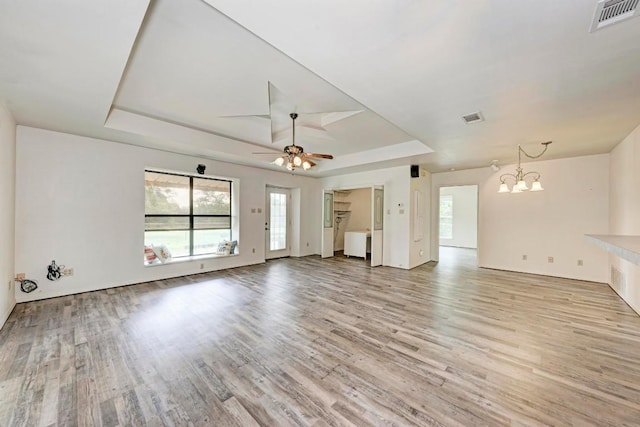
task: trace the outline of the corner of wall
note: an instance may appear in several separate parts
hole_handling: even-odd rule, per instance
[[[609,191],[609,234],[617,235],[640,236],[640,126],[638,126],[621,142],[610,152],[609,161],[610,184]],[[608,266],[611,274],[607,282],[616,293],[635,311],[640,315],[640,266],[631,263],[611,253]]]
[[[0,328],[4,325],[16,304],[14,275],[15,245],[15,187],[16,165],[16,124],[9,110],[0,101],[0,193],[2,197],[0,204],[3,208],[0,212],[0,255]]]

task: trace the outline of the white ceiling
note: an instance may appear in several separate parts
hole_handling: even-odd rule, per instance
[[[420,163],[432,171],[487,166],[494,158],[505,164],[515,162],[518,143],[534,152],[541,141],[554,140],[544,159],[607,152],[640,122],[640,19],[633,19],[593,33],[588,32],[596,0],[553,0],[468,2],[445,0],[391,2],[379,0],[305,2],[286,0],[275,2],[236,0],[137,0],[70,1],[0,0],[0,97],[12,111],[18,123],[268,168],[272,156],[249,154],[281,150],[290,140],[290,111],[300,112],[295,140],[308,151],[335,154],[335,161],[322,160],[312,171],[317,176],[395,165]],[[486,121],[467,126],[460,116],[481,110]]]

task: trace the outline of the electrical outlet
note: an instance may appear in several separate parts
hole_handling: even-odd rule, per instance
[[[522,260],[525,261],[527,260],[527,255],[525,254],[523,255],[522,256]]]
[[[201,262],[200,267],[201,270],[204,269],[204,263],[202,263]]]
[[[252,248],[252,253],[255,253],[255,248]]]
[[[22,281],[26,279],[26,277],[25,273],[17,273],[16,276],[16,280],[18,281]]]
[[[548,258],[548,263],[554,263],[554,257],[550,256]]]
[[[8,283],[8,288],[10,292],[12,290],[13,280],[10,280]]]
[[[65,276],[73,276],[74,274],[74,269],[72,268],[64,268],[66,269],[62,270],[62,275]]]
[[[577,261],[577,265],[579,266],[583,266],[583,261],[582,259],[578,259]]]

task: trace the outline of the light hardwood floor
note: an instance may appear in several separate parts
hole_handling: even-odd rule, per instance
[[[640,421],[640,318],[604,284],[478,269],[474,266],[473,251],[444,251],[443,261],[407,271],[384,267],[370,268],[360,259],[339,257],[323,261],[318,257],[275,260],[262,265],[148,283],[18,305],[0,333],[0,426],[233,425],[249,426],[310,425],[464,425],[638,425]]]

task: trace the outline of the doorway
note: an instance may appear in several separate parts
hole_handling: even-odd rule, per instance
[[[472,256],[477,259],[478,235],[478,185],[462,185],[456,186],[440,187],[439,198],[439,238],[440,254],[445,255],[441,259],[446,260],[459,255],[468,258]]]
[[[322,257],[330,257],[338,254],[350,257],[361,258],[372,266],[382,265],[383,259],[383,225],[384,203],[384,191],[382,186],[324,190],[323,213]]]
[[[265,216],[265,258],[268,259],[286,257],[290,255],[291,220],[291,193],[289,189],[280,188],[267,186],[266,191]]]

